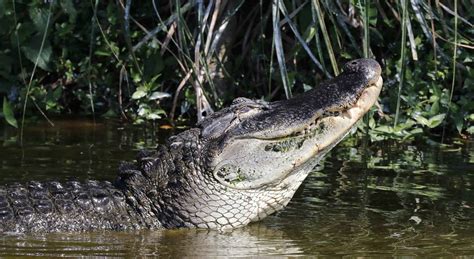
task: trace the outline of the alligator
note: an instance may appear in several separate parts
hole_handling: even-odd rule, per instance
[[[358,121],[376,101],[383,83],[380,65],[373,59],[356,59],[345,64],[341,74],[292,99],[268,102],[240,97],[234,100],[230,106],[207,116],[194,127],[169,138],[167,143],[149,151],[140,151],[135,161],[121,164],[114,182],[88,180],[84,182],[74,181],[61,182],[55,181],[18,183],[0,186],[0,233],[36,233],[105,230],[130,230],[172,228],[203,228],[223,230],[240,227],[262,219],[271,214],[284,208],[289,202],[297,189],[323,156],[347,135]]]

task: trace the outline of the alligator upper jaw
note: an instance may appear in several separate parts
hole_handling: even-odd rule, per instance
[[[378,78],[373,80],[370,85],[363,90],[355,101],[347,105],[347,107],[341,108],[329,108],[326,110],[320,109],[314,112],[313,116],[308,120],[290,128],[280,136],[274,136],[270,138],[267,138],[263,136],[253,138],[268,141],[279,141],[290,138],[308,135],[318,128],[318,122],[324,120],[328,120],[328,118],[343,118],[344,120],[343,124],[348,124],[352,125],[360,119],[375,103],[381,90],[384,81],[380,75]]]

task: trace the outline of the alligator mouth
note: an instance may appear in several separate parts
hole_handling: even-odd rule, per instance
[[[365,88],[354,101],[349,103],[345,108],[327,113],[316,111],[314,117],[284,137],[270,138],[246,138],[236,139],[234,144],[222,151],[220,161],[214,165],[214,177],[226,186],[235,189],[253,189],[265,186],[269,188],[284,188],[286,179],[292,180],[290,176],[302,172],[307,172],[318,163],[323,156],[327,152],[348,134],[356,123],[371,107],[376,101],[381,89],[383,81],[380,76],[376,82]]]
[[[375,103],[381,90],[383,83],[381,75],[376,81],[365,88],[351,105],[344,109],[327,113],[306,124],[306,127],[284,138],[270,140],[270,143],[265,146],[265,151],[282,152],[286,152],[304,150],[304,152],[300,152],[301,156],[294,160],[292,169],[281,175],[278,180],[274,181],[272,185],[278,185],[290,176],[301,171],[297,169],[308,166],[314,167],[319,160],[345,137],[359,120]],[[308,148],[304,149],[305,141],[314,144]]]

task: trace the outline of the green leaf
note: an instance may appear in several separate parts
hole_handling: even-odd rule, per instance
[[[311,85],[303,84],[303,88],[304,92],[311,90],[313,87]]]
[[[45,43],[41,52],[40,54],[40,50],[41,46],[42,36],[38,35],[34,37],[29,42],[29,43],[21,48],[27,59],[34,63],[38,62],[38,66],[44,70],[49,71],[50,71],[48,64],[51,58],[52,54],[52,48],[49,42],[47,40]]]
[[[57,102],[62,95],[62,87],[57,87],[57,88],[53,90],[53,92],[52,96],[56,102]]]
[[[117,117],[117,113],[112,109],[109,109],[107,112],[102,115],[103,117],[108,118],[112,118]]]
[[[415,113],[412,117],[420,124],[424,126],[429,126],[429,120],[419,114]]]
[[[153,92],[149,98],[147,99],[152,100],[167,98],[171,97],[171,95],[169,93],[156,91],[157,92]]]
[[[18,128],[18,124],[13,112],[11,106],[6,97],[4,97],[3,102],[3,112],[6,122],[12,126],[16,128]]]
[[[454,114],[456,115],[452,116],[453,119],[457,130],[458,130],[459,133],[461,133],[463,128],[464,128],[464,118],[462,114]]]
[[[377,10],[375,6],[369,4],[369,21],[370,25],[375,26],[376,26],[377,22]],[[367,2],[370,3],[370,1]]]
[[[470,114],[469,117],[468,117],[470,121],[474,121],[474,113],[472,114]]]
[[[150,113],[152,114],[148,114],[146,118],[149,120],[156,120],[161,119],[161,116],[160,115],[155,113]]]
[[[373,113],[369,118],[369,128],[373,129],[374,127],[375,129],[376,124],[375,120],[373,116]]]
[[[94,54],[98,56],[111,56],[112,54],[111,52],[102,50],[98,50],[94,51]]]
[[[469,126],[471,127],[467,128],[467,132],[470,134],[474,134],[474,126]]]
[[[150,112],[150,107],[148,105],[144,104],[142,106],[141,104],[139,108],[138,109],[138,115],[142,117],[147,115],[150,114],[151,110]]]
[[[144,90],[143,87],[138,87],[134,93],[132,95],[132,99],[139,99],[145,96],[146,96],[147,92],[146,94],[145,88]]]
[[[385,125],[384,125],[377,127],[373,130],[378,131],[384,133],[392,134],[393,132],[393,128],[389,126]]]
[[[412,130],[401,139],[404,141],[415,136],[415,135],[419,135],[423,133],[423,130],[420,128],[416,128]]]
[[[47,100],[46,103],[46,110],[49,111],[55,109],[57,107],[57,103],[53,101],[49,100]]]
[[[441,124],[444,119],[445,119],[446,115],[446,114],[442,113],[444,114],[439,114],[430,118],[427,125],[430,128],[434,128]]]
[[[42,33],[44,32],[46,28],[49,11],[48,9],[36,8],[30,8],[29,11],[29,15],[35,26],[37,30],[37,31]]]
[[[439,112],[439,101],[435,101],[432,105],[430,109],[430,114],[435,115],[433,114],[438,114]]]

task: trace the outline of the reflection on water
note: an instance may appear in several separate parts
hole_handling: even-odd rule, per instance
[[[130,232],[61,233],[41,235],[0,236],[0,256],[30,255],[67,256],[95,255],[126,256],[156,255],[177,257],[190,256],[312,255],[353,256],[449,256],[474,255],[474,141],[458,141],[445,146],[430,144],[410,146],[386,142],[373,145],[369,148],[353,148],[347,141],[332,152],[323,163],[308,177],[286,209],[260,222],[247,227],[227,232],[200,230],[173,230]],[[125,127],[112,123],[93,124],[82,121],[63,121],[53,128],[43,125],[28,128],[25,132],[24,149],[19,148],[16,131],[9,129],[0,129],[0,185],[18,181],[64,179],[71,178],[113,180],[119,160],[133,160],[138,149],[157,145],[152,139],[159,138],[161,142],[171,132],[160,130],[155,132],[138,127]]]
[[[296,255],[304,253],[292,239],[285,239],[284,232],[267,227],[263,225],[255,224],[248,227],[222,233],[215,231],[189,229],[154,231],[125,232],[78,233],[66,234],[49,234],[45,236],[36,236],[8,237],[1,248],[5,250],[0,255],[35,255],[40,254],[50,256],[79,256],[83,255],[106,256],[124,256],[137,257],[153,255],[168,256],[175,258],[198,256],[202,257],[221,256],[282,255]]]

